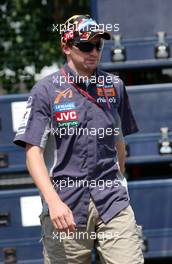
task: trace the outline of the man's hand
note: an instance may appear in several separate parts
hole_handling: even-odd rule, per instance
[[[59,199],[57,202],[52,202],[48,205],[49,207],[50,218],[55,228],[60,231],[67,231],[69,230],[70,232],[75,231],[75,228],[76,224],[75,224],[72,212],[68,206]]]

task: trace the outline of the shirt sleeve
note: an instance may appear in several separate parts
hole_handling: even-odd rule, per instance
[[[44,86],[39,84],[37,84],[32,90],[29,98],[28,99],[26,109],[23,117],[15,137],[13,142],[18,145],[24,147],[25,147],[27,143],[33,145],[45,148],[46,142],[48,138],[48,135],[50,131],[50,119],[51,115],[50,100],[48,99],[48,95],[46,90]]]
[[[122,130],[124,136],[134,133],[138,132],[138,128],[133,114],[132,111],[129,100],[127,92],[124,84],[121,79],[120,84],[120,93],[121,91],[120,98],[120,102],[118,110],[119,115],[121,120],[121,124]]]

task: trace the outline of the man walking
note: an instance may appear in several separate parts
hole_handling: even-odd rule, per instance
[[[33,88],[27,104],[26,112],[13,143],[26,147],[27,167],[41,193],[43,204],[43,210],[41,216],[44,256],[44,263],[59,264],[72,264],[77,263],[90,264],[92,247],[96,246],[102,264],[140,264],[144,262],[140,246],[134,214],[130,205],[126,181],[123,176],[125,157],[125,146],[123,136],[137,132],[137,127],[129,103],[125,88],[122,81],[115,76],[102,71],[97,68],[101,55],[104,39],[110,39],[109,33],[101,30],[96,22],[87,15],[75,15],[65,23],[61,37],[61,47],[68,61],[62,69],[38,82]]]

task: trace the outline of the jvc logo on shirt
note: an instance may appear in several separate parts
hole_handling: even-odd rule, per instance
[[[61,122],[70,121],[77,120],[78,118],[77,114],[75,110],[71,110],[71,111],[60,112],[56,112],[56,121]]]

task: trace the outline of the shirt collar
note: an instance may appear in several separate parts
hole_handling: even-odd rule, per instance
[[[72,79],[76,85],[77,84],[81,89],[85,90],[89,90],[87,89],[91,87],[92,89],[94,85],[95,86],[97,85],[93,83],[93,84],[90,82],[87,83],[82,81],[82,78],[79,78],[79,75],[74,72],[69,66],[67,63],[64,66],[64,68],[69,77],[71,76],[74,79]],[[98,70],[96,68],[95,74],[97,78],[98,75]]]

